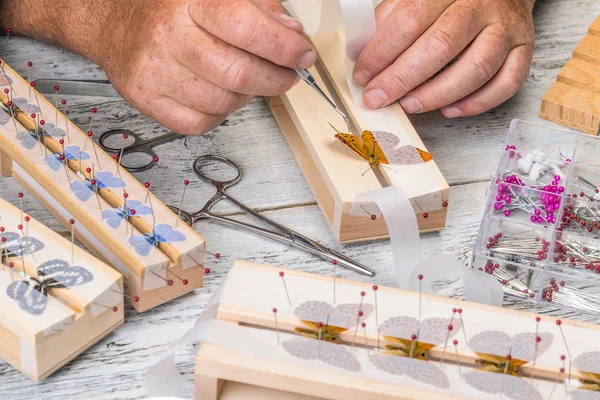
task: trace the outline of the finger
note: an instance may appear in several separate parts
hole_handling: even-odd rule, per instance
[[[214,115],[203,113],[185,106],[177,101],[168,97],[162,97],[152,102],[152,106],[145,109],[140,109],[140,111],[149,116],[168,129],[184,135],[201,135],[219,126],[225,119],[227,115]]]
[[[470,116],[479,114],[489,110],[501,104],[516,94],[527,79],[533,55],[533,49],[531,45],[522,45],[513,49],[509,54],[505,62],[493,79],[480,89],[467,97],[449,106],[442,109],[442,113],[448,118],[454,118],[464,116]]]
[[[388,67],[403,53],[432,25],[454,0],[441,0],[432,2],[424,0],[400,0],[384,2],[377,8],[376,13],[378,24],[378,29],[375,35],[363,49],[355,65],[353,77],[357,84],[364,87],[374,78]]]
[[[227,43],[284,67],[303,69],[308,68],[315,63],[317,56],[316,52],[304,38],[296,32],[284,26],[271,18],[267,18],[255,5],[246,0],[195,0],[190,7],[191,14],[196,23],[208,32]]]
[[[289,28],[295,31],[300,34],[304,33],[303,32],[303,27],[301,23],[290,16],[286,9],[282,5],[280,0],[249,0],[262,11],[280,23]]]
[[[253,96],[240,94],[227,90],[197,76],[190,70],[181,65],[175,65],[169,69],[173,76],[168,85],[161,86],[162,90],[160,93],[177,101],[187,107],[202,112],[215,115],[228,114],[244,106],[249,103]],[[157,92],[161,89],[156,88]]]
[[[462,55],[459,60],[435,78],[421,85],[400,100],[403,109],[409,114],[434,110],[455,102],[469,95],[491,80],[501,67],[513,45],[509,32],[499,25],[492,25],[485,29],[481,33]]]
[[[364,99],[367,106],[371,108],[386,106],[400,98],[440,70],[462,51],[482,30],[485,26],[484,21],[477,12],[473,10],[469,4],[455,3],[447,9],[429,29],[389,67],[371,81],[365,88]]]
[[[298,76],[294,70],[282,67],[225,43],[204,31],[199,26],[190,26],[186,35],[189,39],[174,46],[172,56],[196,75],[226,90],[242,94],[258,96],[275,96],[286,92],[298,82]],[[199,45],[193,46],[187,45],[190,41]]]

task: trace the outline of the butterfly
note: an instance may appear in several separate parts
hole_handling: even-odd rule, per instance
[[[12,79],[5,74],[1,75],[0,76],[0,86],[7,86],[12,85],[13,82]]]
[[[43,159],[53,171],[59,171],[64,163],[70,160],[87,160],[91,157],[86,153],[80,150],[79,146],[67,146],[64,150],[65,159],[61,161],[62,152],[58,152],[55,154],[50,154],[44,157]]]
[[[399,356],[405,356],[420,359],[426,359],[429,350],[443,343],[448,339],[455,335],[461,328],[461,324],[460,320],[453,320],[450,318],[429,318],[424,320],[420,323],[417,319],[410,317],[395,317],[385,321],[380,327],[380,332],[389,343],[385,345],[385,349],[384,354]],[[452,330],[447,329],[452,324]],[[414,336],[416,340],[412,341]]]
[[[580,389],[600,392],[600,352],[595,351],[582,354],[576,357],[573,361],[573,367],[579,371],[581,384]]]
[[[92,197],[93,193],[99,189],[116,188],[124,188],[125,184],[120,178],[115,177],[113,173],[105,171],[100,171],[95,174],[93,180],[86,178],[85,181],[73,181],[71,184],[71,188],[77,198],[83,202],[87,202]],[[95,181],[95,183],[91,182]]]
[[[431,385],[442,389],[446,389],[450,387],[449,380],[443,371],[433,363],[414,358],[398,357],[393,355],[379,354],[371,355],[371,360],[376,367],[381,370],[394,375],[404,375],[419,382]]]
[[[514,400],[543,400],[543,398],[537,389],[527,379],[507,374],[502,374],[479,370],[473,370],[463,374],[464,380],[471,386],[476,389],[491,394],[496,394],[500,393]]]
[[[329,365],[350,371],[358,372],[361,371],[361,366],[355,355],[345,346],[339,345],[325,341],[314,341],[301,338],[285,341],[282,345],[285,350],[292,356],[306,360],[317,360],[322,361]]]
[[[161,224],[155,226],[152,234],[134,235],[129,238],[129,244],[132,245],[138,254],[144,257],[148,255],[153,247],[157,246],[161,243],[165,243],[182,242],[186,240],[186,238],[181,232],[174,230],[169,224]]]
[[[51,289],[71,287],[81,285],[89,282],[93,280],[93,274],[86,269],[78,266],[69,267],[69,264],[65,261],[56,259],[44,262],[37,267],[38,278],[29,278],[29,281],[16,281],[11,283],[7,288],[7,293],[10,298],[17,300],[20,307],[31,314],[38,315],[42,313],[46,307],[48,293]]]
[[[19,108],[25,113],[28,114],[35,113],[39,113],[40,110],[36,105],[28,103],[28,99],[16,97],[12,99],[13,104]]]
[[[332,126],[337,133],[335,137],[350,149],[363,158],[368,162],[371,168],[374,168],[381,164],[406,165],[418,164],[432,160],[433,158],[431,154],[427,152],[410,145],[406,145],[396,149],[401,140],[398,137],[390,133],[378,131],[371,132],[367,130],[362,133],[362,143],[358,137],[351,134],[342,133]]]
[[[468,345],[478,356],[477,364],[480,366],[479,370],[517,376],[519,372],[520,367],[532,361],[549,347],[553,339],[553,335],[549,333],[537,333],[542,341],[536,342],[536,333],[520,333],[511,338],[508,334],[498,331],[486,331],[477,334],[469,340]],[[509,353],[511,356],[510,360],[506,360]]]
[[[367,318],[374,310],[374,306],[370,304],[341,304],[335,307],[323,301],[311,301],[300,304],[294,311],[294,314],[306,325],[312,329],[300,328],[295,328],[295,332],[311,338],[319,339],[319,323],[322,323],[320,340],[324,341],[331,342],[336,341],[339,334],[355,327],[363,320]],[[359,317],[359,311],[362,311],[363,315]]]
[[[14,232],[4,232],[0,234],[0,238],[6,238],[6,241],[0,243],[0,253],[9,257],[16,257],[42,250],[44,248],[44,244],[38,240],[30,236],[25,238]]]
[[[126,217],[133,216],[148,215],[152,214],[152,210],[150,207],[143,205],[141,201],[137,200],[131,200],[126,202],[127,210],[125,212],[125,206],[112,209],[103,210],[102,214],[103,218],[111,228],[115,229],[119,228]]]
[[[4,108],[0,108],[0,125],[4,126],[5,125],[9,122],[11,118]]]

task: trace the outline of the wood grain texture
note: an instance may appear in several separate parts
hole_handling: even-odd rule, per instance
[[[549,89],[600,11],[600,2],[593,0],[539,0],[534,13],[537,40],[529,80],[516,96],[498,108],[476,117],[448,121],[436,111],[410,118],[452,188],[446,231],[423,234],[423,254],[453,253],[464,257],[471,251],[483,212],[490,176],[497,166],[510,121],[515,118],[537,121],[542,96]],[[34,385],[8,365],[0,362],[0,399],[62,399],[66,398],[133,399],[146,397],[144,377],[147,368],[187,330],[191,327],[235,258],[315,272],[330,272],[330,264],[280,244],[213,222],[200,222],[196,228],[208,242],[208,251],[220,251],[223,255],[221,260],[209,259],[206,266],[212,270],[202,289],[139,315],[128,306],[123,326],[38,386]],[[395,282],[389,242],[384,240],[368,244],[337,245],[321,212],[263,99],[256,99],[243,109],[232,114],[222,126],[201,137],[192,137],[155,148],[162,161],[154,173],[153,191],[165,204],[176,204],[182,192],[173,189],[171,182],[192,177],[191,161],[201,154],[219,154],[238,162],[245,172],[242,181],[230,190],[232,195],[252,207],[264,211],[267,216],[352,257],[368,266],[375,267],[378,273],[372,282],[393,286]],[[6,59],[21,75],[27,72],[26,61],[34,60],[34,78],[106,79],[101,70],[89,62],[60,50],[19,38],[19,52],[9,50]],[[80,126],[87,126],[91,106],[99,108],[92,130],[99,133],[114,128],[128,128],[149,137],[167,132],[164,128],[138,113],[122,100],[72,96],[67,98],[70,105],[69,116]],[[193,211],[214,193],[211,187],[192,179],[184,205]],[[191,344],[177,352],[176,361],[190,384],[189,398],[194,394],[192,389],[195,347]],[[36,202],[29,198],[23,204],[27,212],[68,237],[67,232]],[[0,178],[0,195],[16,205],[19,186],[11,178]],[[546,306],[534,308],[536,312],[572,317],[583,320],[600,322],[598,318],[564,312]],[[439,288],[444,295],[462,296],[461,281],[450,280]],[[238,210],[227,205],[219,205],[218,212],[238,218]],[[530,309],[529,304],[507,300],[504,305],[517,309]],[[364,277],[338,268],[341,276],[368,282]],[[142,181],[147,180],[150,173],[140,173],[135,176]]]

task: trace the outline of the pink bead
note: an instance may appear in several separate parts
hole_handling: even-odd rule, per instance
[[[511,211],[509,210],[505,210],[504,214],[505,214],[506,217],[509,217],[511,215]]]

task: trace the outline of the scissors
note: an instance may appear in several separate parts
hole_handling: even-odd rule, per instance
[[[226,193],[226,189],[237,184],[241,179],[242,173],[240,168],[235,163],[228,159],[217,155],[205,155],[197,158],[193,164],[193,169],[196,175],[203,181],[213,185],[216,189],[216,193],[204,206],[201,210],[191,213],[170,205],[171,210],[180,215],[182,219],[192,226],[201,219],[212,219],[250,230],[252,232],[294,247],[351,270],[372,277],[376,275],[374,271],[292,230],[262,215],[238,201]],[[268,229],[234,220],[214,214],[210,211],[220,200],[228,200],[272,229]],[[213,179],[203,174],[202,165],[208,161],[217,162],[228,165],[236,171],[236,175],[233,179],[222,181]]]
[[[99,144],[101,148],[107,152],[114,154],[118,154],[122,157],[121,164],[125,169],[131,172],[140,172],[148,170],[154,167],[156,163],[157,155],[152,149],[157,146],[165,144],[185,137],[173,132],[147,140],[143,140],[136,134],[128,130],[120,129],[116,129],[105,132],[99,137]],[[124,142],[123,136],[125,134],[134,140],[132,144],[120,146],[113,144],[109,145],[105,142],[112,139],[115,142]],[[145,155],[142,160],[145,164],[140,165],[133,160],[130,160],[131,164],[126,161],[124,156],[134,154],[139,155]]]

